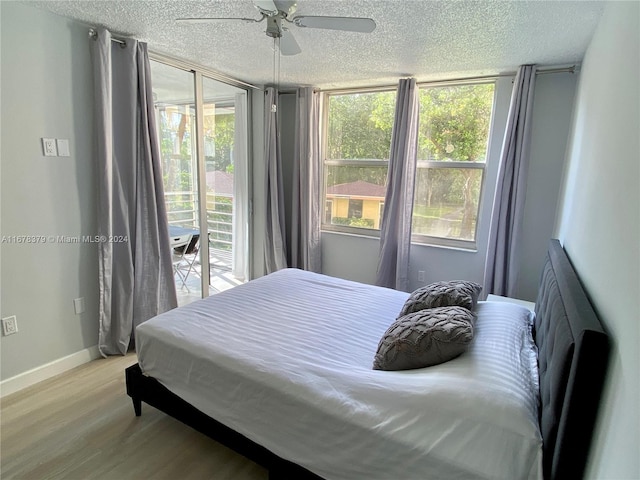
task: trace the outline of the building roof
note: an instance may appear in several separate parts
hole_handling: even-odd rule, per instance
[[[387,187],[359,180],[358,181],[336,185],[328,187],[326,191],[327,195],[336,195],[356,197],[375,197],[384,199],[386,192],[386,188]]]

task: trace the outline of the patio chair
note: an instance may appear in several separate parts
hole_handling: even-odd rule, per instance
[[[196,267],[196,264],[198,264],[198,256],[200,240],[198,236],[194,244],[190,245],[183,255],[188,265],[187,271],[185,275],[185,282],[191,272],[200,277],[200,273]]]
[[[170,237],[170,245],[172,249],[172,262],[174,275],[177,275],[180,280],[183,287],[190,293],[188,286],[186,284],[186,275],[180,270],[184,266],[189,266],[189,261],[184,257],[192,238],[192,234],[184,234],[182,235],[174,236]]]

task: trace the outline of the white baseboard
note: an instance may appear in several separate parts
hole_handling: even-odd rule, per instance
[[[97,345],[96,345],[51,362],[0,382],[0,398],[11,394],[76,367],[101,357]]]

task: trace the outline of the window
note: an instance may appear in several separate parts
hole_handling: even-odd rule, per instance
[[[420,86],[420,109],[417,168],[413,220],[413,242],[475,248],[479,201],[483,183],[494,98],[495,82],[486,83],[431,85]],[[386,190],[386,180],[395,106],[395,91],[328,92],[325,97],[324,150],[325,202],[332,201],[332,216],[324,215],[323,229],[371,235],[379,234]]]
[[[418,157],[412,228],[414,242],[466,247],[475,246],[480,194],[484,178],[495,86],[494,82],[488,83],[462,85],[428,86],[420,88],[420,119],[418,141]]]
[[[324,148],[325,198],[325,205],[331,202],[331,216],[325,212],[323,225],[323,229],[362,233],[376,234],[380,224],[380,202],[384,201],[386,190],[386,181],[396,95],[395,90],[368,91],[332,93],[326,95]]]

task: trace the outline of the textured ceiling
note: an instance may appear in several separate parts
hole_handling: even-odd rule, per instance
[[[327,88],[367,85],[395,84],[400,76],[414,76],[420,81],[514,71],[519,64],[560,65],[581,61],[602,11],[603,2],[565,1],[328,0],[299,0],[297,14],[370,17],[376,21],[378,27],[370,34],[290,27],[302,50],[298,56],[280,56],[280,85],[310,85]],[[29,1],[24,3],[94,26],[105,26],[115,34],[129,35],[148,43],[151,51],[188,60],[241,80],[260,85],[274,83],[274,55],[272,39],[265,35],[266,23],[225,22],[191,25],[177,24],[175,18],[200,16],[260,18],[251,0],[170,1],[103,1],[78,0],[74,1]]]

